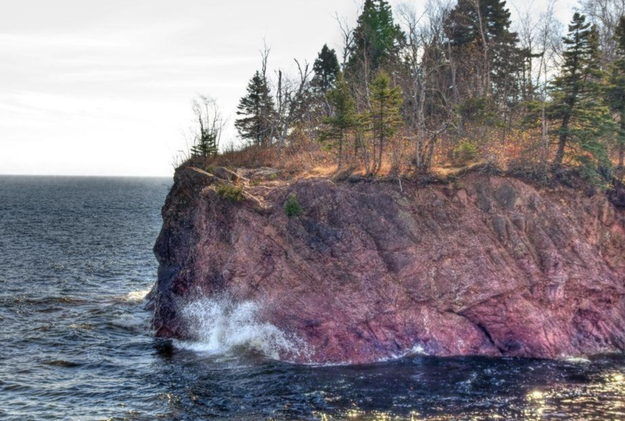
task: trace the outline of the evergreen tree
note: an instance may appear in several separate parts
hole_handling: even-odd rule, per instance
[[[522,69],[526,53],[521,51],[518,47],[518,37],[516,33],[510,31],[511,21],[511,14],[504,0],[459,0],[457,5],[451,12],[445,23],[445,31],[461,69],[459,82],[464,84],[464,95],[475,96],[489,96],[493,94],[500,104],[506,104],[519,93],[517,75]],[[478,77],[477,82],[471,79]]]
[[[354,32],[354,39],[346,69],[351,80],[356,80],[367,76],[371,77],[376,74],[378,70],[384,67],[388,68],[400,61],[400,51],[405,42],[405,36],[398,24],[394,23],[391,5],[386,0],[365,0],[363,11],[359,17]]]
[[[340,170],[342,166],[344,141],[349,132],[356,127],[358,123],[358,119],[356,111],[355,102],[351,94],[351,90],[345,81],[342,73],[339,73],[336,80],[336,86],[328,92],[327,98],[329,103],[333,110],[333,116],[324,119],[324,123],[330,127],[326,130],[322,131],[320,139],[322,141],[330,140],[335,142],[331,145],[338,148],[338,169]]]
[[[396,133],[397,129],[402,123],[401,113],[400,108],[403,102],[401,88],[392,86],[390,78],[387,73],[380,71],[372,83],[370,88],[371,96],[370,100],[371,104],[371,108],[370,115],[374,137],[374,142],[377,142],[377,159],[374,165],[374,172],[378,172],[381,169],[384,146],[386,141]]]
[[[202,128],[201,133],[197,139],[195,144],[191,149],[192,156],[197,157],[201,157],[205,158],[216,155],[218,151],[216,135],[209,133],[207,129]]]
[[[326,43],[323,47],[313,65],[313,71],[315,75],[312,81],[313,87],[325,95],[329,90],[333,88],[340,70],[339,62],[335,50],[329,48]]]
[[[599,45],[597,31],[586,20],[585,16],[575,12],[569,27],[568,37],[563,38],[565,47],[560,75],[553,81],[553,103],[550,110],[550,117],[558,121],[559,128],[555,131],[558,138],[558,146],[553,165],[555,170],[561,167],[569,143],[574,142],[579,148],[574,158],[583,164],[584,170],[593,170],[596,164],[590,161],[590,157],[597,159],[602,167],[608,166],[607,150],[601,137],[610,126],[610,117],[608,108],[603,104],[600,84],[601,78]]]
[[[506,7],[506,1],[500,0],[480,0],[478,9],[474,0],[459,0],[457,6],[452,10],[446,23],[446,32],[452,44],[457,47],[473,43],[476,41],[482,41],[483,35],[487,42],[503,42],[510,38],[516,38],[516,34],[510,32],[511,20],[510,21],[511,13]]]
[[[624,162],[625,158],[625,16],[621,16],[620,20],[615,32],[615,39],[616,43],[615,54],[615,61],[612,66],[607,94],[608,103],[612,112],[618,116],[619,124],[617,135],[618,164],[617,169],[617,177],[622,178],[625,174]]]
[[[258,70],[249,83],[247,89],[247,95],[241,98],[238,108],[237,115],[242,116],[235,121],[235,125],[241,138],[249,140],[256,145],[264,147],[270,146],[272,141],[272,126],[276,113],[273,99],[266,79]]]

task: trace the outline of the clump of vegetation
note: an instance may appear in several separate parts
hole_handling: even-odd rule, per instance
[[[463,140],[453,151],[453,156],[455,161],[460,164],[465,164],[472,161],[476,159],[479,153],[478,147],[469,141]]]
[[[221,197],[229,200],[235,203],[241,202],[244,198],[242,188],[236,186],[225,184],[223,184],[218,186],[216,190],[217,194]]]
[[[284,208],[285,212],[288,217],[294,217],[301,216],[304,212],[301,206],[298,201],[296,193],[292,193],[289,197],[285,203]]]

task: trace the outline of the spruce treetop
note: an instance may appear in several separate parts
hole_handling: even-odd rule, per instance
[[[333,87],[340,69],[339,62],[335,50],[330,48],[325,44],[319,54],[313,65],[313,70],[315,74],[312,82],[314,87],[324,93],[326,93]]]
[[[352,71],[362,70],[364,60],[368,61],[367,66],[373,74],[379,69],[399,59],[399,53],[405,41],[405,35],[398,24],[394,23],[392,8],[386,0],[365,0],[362,12],[358,19],[354,34],[354,41],[346,67]]]
[[[270,88],[265,77],[257,70],[248,85],[246,96],[242,97],[238,106],[237,116],[241,116],[234,122],[241,138],[248,140],[259,146],[269,146],[271,143],[271,132],[272,124],[276,111]]]
[[[479,8],[476,8],[474,2],[470,0],[459,0],[457,5],[451,12],[449,17],[446,22],[446,33],[453,45],[460,46],[481,40],[483,31],[488,43],[498,40],[504,41],[510,41],[516,38],[516,33],[510,32],[511,20],[511,14],[509,10],[506,6],[506,1],[500,0],[479,0]]]

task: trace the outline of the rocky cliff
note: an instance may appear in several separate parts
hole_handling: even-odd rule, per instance
[[[257,317],[304,343],[306,353],[283,349],[280,357],[301,362],[360,363],[396,356],[414,350],[441,356],[470,354],[545,357],[574,356],[625,349],[625,210],[616,206],[602,193],[591,194],[563,187],[540,189],[513,178],[472,173],[446,184],[424,186],[356,180],[340,182],[317,178],[289,182],[269,181],[272,177],[249,181],[220,168],[218,177],[191,167],[177,170],[174,184],[163,209],[163,227],[154,250],[160,264],[158,283],[151,294],[156,336],[189,339],[197,335],[183,316],[183,306],[199,297],[227,296],[230,301],[262,303]],[[232,183],[243,186],[244,200],[237,203],[217,193],[219,186]],[[283,205],[295,193],[305,214],[287,218]],[[254,180],[260,173],[245,174]]]

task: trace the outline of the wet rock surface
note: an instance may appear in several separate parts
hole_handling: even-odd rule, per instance
[[[175,183],[163,208],[163,227],[154,249],[160,265],[159,278],[150,296],[155,313],[154,326],[159,337],[193,339],[180,310],[199,296],[226,296],[235,301],[251,300],[263,304],[259,317],[307,343],[307,353],[294,354],[286,349],[282,358],[302,362],[360,363],[388,358],[416,350],[434,355],[501,355],[549,358],[625,350],[625,212],[600,192],[591,196],[565,188],[538,189],[517,179],[473,173],[464,175],[452,185],[415,186],[405,182],[401,192],[397,183],[337,182],[319,178],[267,184],[243,184],[247,200],[234,204],[215,193],[215,176],[190,168],[177,170]],[[283,205],[295,193],[305,213],[298,217],[287,218]],[[263,178],[246,172],[250,180]]]

